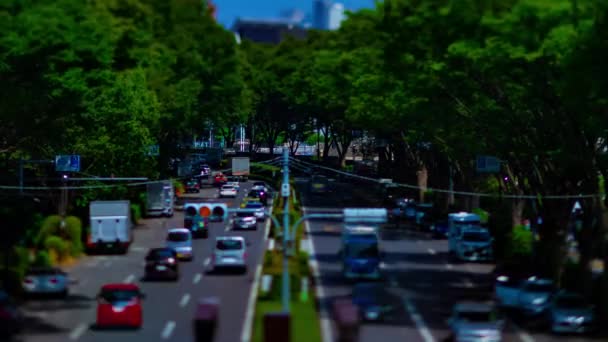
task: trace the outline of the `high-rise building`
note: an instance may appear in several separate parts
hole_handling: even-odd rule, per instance
[[[313,28],[318,29],[325,30],[329,28],[329,15],[331,7],[331,0],[313,0]]]
[[[264,19],[242,18],[238,18],[234,24],[232,30],[235,33],[237,42],[239,42],[244,39],[256,42],[279,44],[286,36],[290,36],[301,39],[306,37],[307,30],[284,19]]]
[[[344,5],[340,3],[336,3],[331,6],[329,13],[328,28],[330,30],[335,30],[339,28],[341,24],[341,23],[345,18],[345,12]]]

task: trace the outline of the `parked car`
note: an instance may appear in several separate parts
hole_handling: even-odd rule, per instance
[[[13,336],[19,333],[23,329],[24,323],[24,316],[22,312],[18,308],[11,297],[5,292],[0,290],[0,338],[5,339],[9,339]]]
[[[68,297],[70,281],[67,273],[58,268],[52,267],[34,267],[26,271],[23,281],[23,288],[24,294],[28,296],[37,295],[54,295],[62,297]]]
[[[97,297],[98,300],[96,325],[98,328],[113,327],[124,327],[141,328],[143,321],[142,307],[141,300],[145,297],[137,285],[133,284],[116,283],[112,284],[107,284],[102,287]]]
[[[459,302],[454,307],[451,316],[448,320],[451,335],[451,339],[455,341],[486,342],[501,342],[504,328],[504,322],[500,317],[498,312],[494,306],[486,303],[472,302]]]
[[[242,273],[246,273],[247,269],[247,261],[246,242],[243,236],[221,236],[216,238],[215,247],[212,256],[212,262],[214,270],[216,271],[224,269],[237,269],[242,271]]]
[[[176,252],[176,256],[178,260],[193,260],[194,256],[192,242],[192,235],[190,231],[186,228],[176,228],[168,230],[166,241],[166,247],[171,249]]]
[[[192,179],[188,181],[186,185],[186,193],[200,193],[200,184],[198,180]]]
[[[257,219],[254,213],[253,213],[240,212],[236,214],[233,228],[236,230],[256,230],[257,228]]]
[[[179,269],[176,252],[172,249],[168,248],[151,248],[145,258],[146,263],[145,268],[145,279],[168,278],[177,281],[179,278]]]
[[[226,184],[222,186],[219,193],[219,197],[223,198],[224,197],[232,197],[232,198],[236,197],[238,193],[234,186]]]
[[[595,321],[594,306],[588,304],[583,296],[566,291],[562,291],[555,296],[548,307],[547,317],[552,333],[574,333],[578,334],[591,332],[595,330]]]

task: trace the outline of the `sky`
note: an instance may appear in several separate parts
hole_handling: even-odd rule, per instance
[[[216,4],[218,21],[227,28],[230,28],[234,22],[238,17],[257,18],[263,19],[268,18],[275,18],[279,17],[281,11],[292,9],[300,9],[307,13],[312,13],[312,6],[313,0],[211,0]],[[356,10],[362,8],[371,8],[374,4],[374,0],[340,0],[335,2],[343,3],[346,9]]]

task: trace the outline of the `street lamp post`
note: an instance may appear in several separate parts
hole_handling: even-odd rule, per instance
[[[289,184],[289,152],[287,148],[283,148],[283,183],[281,189],[281,195],[284,200],[283,225],[283,270],[282,293],[282,299],[283,311],[287,313],[290,311],[290,293],[289,260],[289,251],[288,253],[290,236],[289,221],[289,197],[290,193]]]

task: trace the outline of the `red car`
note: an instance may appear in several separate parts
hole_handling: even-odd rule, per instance
[[[221,186],[227,183],[227,178],[224,174],[218,173],[214,178],[214,182],[215,186]]]
[[[145,296],[137,285],[133,284],[119,283],[107,284],[102,287],[98,296],[97,317],[96,324],[98,328],[113,327],[125,327],[140,328],[143,322],[142,307],[142,300]]]

